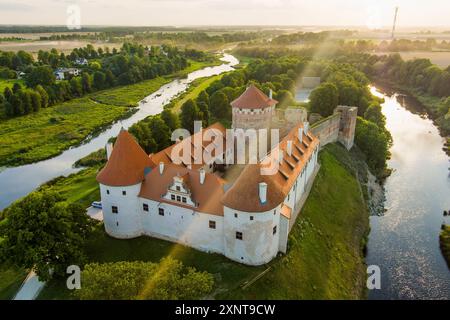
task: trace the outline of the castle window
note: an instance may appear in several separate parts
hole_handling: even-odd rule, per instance
[[[181,197],[179,196],[176,197],[178,202],[182,201],[181,200]]]
[[[107,189],[106,192],[109,196],[110,192],[109,189],[108,191]]]
[[[164,216],[164,209],[163,208],[159,208],[158,211],[160,216]]]
[[[211,220],[209,222],[209,228],[214,229],[216,229],[216,222]]]
[[[243,236],[242,232],[236,232],[236,239],[241,240],[243,240]]]
[[[188,202],[187,201],[186,197],[182,197],[182,202],[184,203]]]
[[[112,206],[112,213],[113,213],[117,214],[118,212],[118,207],[116,206]]]
[[[276,210],[274,210],[274,215],[276,215]]]
[[[171,196],[171,200],[175,201],[175,195],[172,194]]]
[[[149,211],[149,207],[148,204],[144,203],[143,206],[143,211],[149,212],[147,211]]]
[[[277,226],[274,226],[273,229],[273,235],[275,235],[277,231]]]
[[[250,216],[250,220],[254,220],[254,216]]]
[[[122,195],[126,195],[126,191],[124,189],[122,192]]]
[[[182,191],[181,190],[180,186],[176,186],[176,190],[178,191]]]
[[[234,215],[235,218],[238,218],[238,214],[236,212]]]

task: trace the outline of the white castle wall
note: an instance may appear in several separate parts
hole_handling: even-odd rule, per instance
[[[132,238],[138,236],[142,233],[138,195],[140,191],[141,183],[131,186],[117,187],[113,187],[100,184],[100,189],[102,204],[104,224],[106,232],[110,235],[117,238]],[[116,206],[118,209],[118,213],[112,213],[112,206]],[[121,193],[125,191],[125,196]]]
[[[267,263],[277,255],[279,246],[280,223],[280,205],[277,208],[266,212],[249,213],[236,210],[230,208],[224,207],[224,255],[230,259],[242,263],[250,265],[259,265]],[[236,231],[242,232],[243,236],[242,240],[236,239]],[[277,231],[275,235],[273,233],[273,226],[277,226]],[[254,220],[249,220],[252,215]]]

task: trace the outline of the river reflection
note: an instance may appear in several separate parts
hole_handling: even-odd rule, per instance
[[[372,93],[386,99],[382,109],[387,121],[387,127],[393,136],[392,157],[387,165],[394,170],[385,183],[386,197],[386,215],[371,217],[371,229],[368,246],[367,265],[378,265],[381,269],[381,290],[372,290],[369,294],[369,299],[450,299],[450,273],[439,249],[439,234],[441,225],[444,220],[443,211],[450,209],[450,192],[449,159],[443,150],[444,140],[430,119],[425,117],[422,110],[403,97],[396,94],[386,96],[372,87]]]

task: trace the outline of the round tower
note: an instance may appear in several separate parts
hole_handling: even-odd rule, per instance
[[[108,159],[107,163],[97,176],[97,180],[100,185],[100,189],[105,230],[110,235],[117,238],[131,238],[136,237],[142,234],[141,217],[142,208],[140,206],[139,195],[146,171],[150,168],[151,162],[148,156],[131,135],[123,129],[118,136],[116,142]]]

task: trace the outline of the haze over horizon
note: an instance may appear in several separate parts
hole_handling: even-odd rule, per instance
[[[446,0],[430,0],[426,2],[419,0],[348,0],[344,1],[334,0],[318,0],[314,1],[298,0],[135,0],[122,1],[118,0],[37,0],[32,2],[24,0],[0,0],[0,24],[31,25],[65,25],[70,15],[67,11],[75,5],[80,11],[80,25],[165,26],[236,25],[241,26],[250,25],[301,26],[364,26],[375,29],[391,26],[395,7],[400,6],[398,27],[449,27],[450,2]]]

